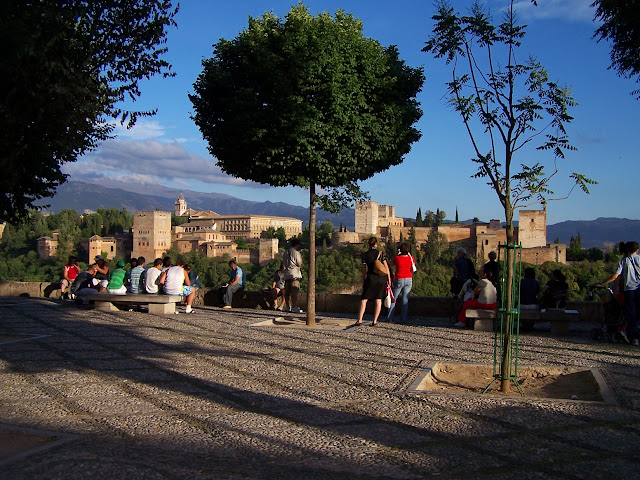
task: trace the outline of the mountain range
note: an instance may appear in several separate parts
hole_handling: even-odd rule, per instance
[[[309,209],[281,202],[262,202],[243,200],[226,194],[201,192],[174,189],[162,186],[153,186],[153,193],[139,193],[150,191],[148,186],[129,183],[104,181],[101,185],[78,181],[67,181],[58,188],[55,196],[40,203],[48,205],[46,211],[57,212],[64,209],[74,209],[80,213],[87,211],[95,211],[99,208],[125,208],[130,212],[145,210],[153,210],[174,211],[174,203],[181,192],[185,198],[189,207],[198,210],[210,210],[222,215],[233,215],[246,214],[280,216],[298,218],[308,225]],[[342,224],[352,231],[355,225],[355,214],[353,209],[345,209],[337,215],[318,209],[317,214],[318,222],[331,221],[336,227]]]
[[[229,195],[217,193],[206,193],[158,186],[153,188],[153,194],[139,193],[149,189],[144,185],[104,180],[101,185],[77,181],[68,181],[58,188],[56,196],[48,200],[46,210],[56,212],[65,209],[74,209],[80,213],[87,211],[94,211],[100,208],[125,208],[131,212],[139,210],[160,210],[174,212],[174,202],[182,191],[189,207],[198,210],[211,210],[223,215],[247,214],[281,216],[297,218],[308,224],[308,208],[285,203],[268,201],[262,202],[243,200]],[[620,241],[640,240],[640,220],[606,217],[593,220],[567,221],[547,226],[547,241],[552,242],[557,238],[562,243],[568,244],[571,237],[580,233],[583,247],[602,247],[608,243],[616,243]],[[341,224],[353,232],[355,225],[355,209],[345,209],[336,215],[318,209],[318,222],[331,221],[336,227]]]

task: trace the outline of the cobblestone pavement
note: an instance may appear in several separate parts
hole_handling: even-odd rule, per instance
[[[128,312],[100,312],[42,299],[0,298],[0,333],[47,335],[27,341],[0,345],[0,425],[54,432],[67,440],[0,466],[0,478],[13,480],[64,479],[369,479],[458,478],[527,479],[640,478],[640,348],[591,342],[586,328],[562,340],[541,332],[521,337],[521,364],[600,367],[620,405],[540,400],[512,400],[497,397],[404,393],[425,366],[436,360],[481,363],[492,362],[492,334],[451,329],[445,320],[432,319],[408,325],[386,324],[343,331],[320,331],[248,326],[274,315],[260,310],[198,308],[193,315],[160,316]]]

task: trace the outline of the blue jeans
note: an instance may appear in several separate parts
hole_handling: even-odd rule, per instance
[[[392,322],[396,306],[400,301],[400,295],[402,299],[401,321],[406,322],[408,318],[408,310],[409,294],[412,288],[412,278],[402,278],[398,279],[395,279],[392,287],[393,295],[396,301],[392,303],[387,316],[388,321]]]
[[[229,285],[226,289],[225,293],[224,294],[224,304],[228,306],[232,306],[232,301],[233,295],[235,292],[240,290],[244,288],[242,285],[238,284],[233,284],[235,285]]]

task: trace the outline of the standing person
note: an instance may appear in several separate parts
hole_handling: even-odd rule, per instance
[[[302,278],[302,256],[299,251],[300,247],[300,241],[297,237],[290,240],[290,247],[283,255],[285,286],[285,291],[284,296],[288,311],[296,313],[303,313],[301,309],[297,306],[297,301],[300,288],[300,281]]]
[[[376,326],[382,305],[382,300],[386,294],[386,285],[391,283],[389,268],[384,253],[377,249],[378,243],[376,237],[370,237],[368,244],[370,249],[362,255],[362,266],[361,273],[363,284],[363,291],[361,297],[361,302],[359,311],[358,320],[353,326],[361,326],[368,300],[374,300],[375,304],[374,317],[371,326]],[[374,272],[374,266],[377,259],[386,269],[386,274],[378,273]]]
[[[458,317],[458,322],[452,325],[457,328],[463,328],[467,326],[466,311],[471,308],[476,309],[494,310],[497,306],[497,292],[495,287],[492,282],[488,279],[483,267],[480,270],[480,279],[474,291],[474,298],[464,301],[461,312]]]
[[[606,285],[612,282],[622,275],[624,282],[624,303],[627,339],[635,346],[640,346],[640,341],[638,327],[639,322],[638,315],[640,312],[640,257],[638,253],[640,246],[636,241],[626,243],[626,252],[627,256],[621,259],[615,272],[606,280],[600,285]]]
[[[495,251],[491,251],[488,255],[489,260],[484,266],[484,270],[488,278],[496,287],[498,282],[499,269],[499,265],[497,261],[497,255]]]
[[[178,295],[182,297],[186,297],[186,306],[185,313],[192,313],[192,305],[195,295],[195,291],[191,287],[188,272],[184,270],[184,263],[182,260],[178,260],[175,265],[170,267],[162,272],[158,281],[159,284],[163,286],[164,293],[168,295]]]
[[[107,286],[106,291],[111,294],[124,295],[127,293],[127,289],[125,285],[124,286],[125,277],[127,273],[124,269],[125,265],[125,261],[119,260],[116,265],[117,268],[112,272],[110,281],[109,281]]]
[[[224,286],[226,289],[224,295],[224,304],[223,308],[228,309],[232,309],[232,297],[235,292],[244,288],[246,284],[246,277],[244,272],[237,264],[236,260],[232,260],[228,262],[231,269],[229,273],[229,282]]]
[[[77,260],[75,256],[70,256],[68,262],[63,269],[63,277],[60,284],[61,290],[61,299],[69,298],[69,294],[65,291],[70,288],[76,278],[80,272],[80,268],[78,264]]]
[[[154,260],[153,266],[146,270],[144,280],[144,285],[146,293],[151,294],[159,294],[159,289],[158,284],[159,278],[162,272],[163,261],[160,257]]]
[[[94,258],[95,262],[94,264],[96,272],[94,276],[94,284],[97,288],[98,292],[104,292],[109,282],[108,278],[110,267],[109,263],[105,261],[101,255],[98,255]]]
[[[456,298],[458,296],[462,287],[475,271],[473,264],[466,256],[467,252],[464,248],[461,247],[456,250],[456,257],[453,268],[453,275],[450,284],[451,288],[450,290]]]
[[[388,322],[393,323],[395,308],[400,300],[399,294],[402,299],[401,321],[406,322],[408,318],[408,308],[409,296],[412,286],[412,273],[415,262],[409,251],[409,245],[404,241],[400,246],[400,251],[394,258],[392,263],[395,267],[395,273],[393,283],[393,295],[396,301],[392,303],[387,316]]]
[[[272,285],[269,296],[271,302],[272,302],[274,310],[283,310],[285,302],[284,295],[285,282],[284,273],[284,266],[282,262],[279,269],[274,273]],[[280,307],[278,304],[280,299]]]
[[[144,266],[147,260],[141,256],[136,259],[136,266],[132,268],[128,273],[128,280],[129,280],[127,289],[129,293],[136,294],[142,293],[145,291],[144,282],[145,274],[145,270]],[[131,263],[133,266],[133,258]]]

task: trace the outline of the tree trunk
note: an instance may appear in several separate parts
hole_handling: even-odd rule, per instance
[[[501,307],[505,309],[505,317],[503,337],[503,353],[501,361],[501,371],[502,375],[500,389],[501,393],[510,393],[511,382],[508,378],[511,373],[511,350],[510,346],[511,340],[511,327],[513,320],[512,314],[510,312],[513,307],[512,303],[513,277],[514,273],[513,268],[513,257],[516,251],[507,247],[514,244],[513,219],[513,211],[509,202],[505,207],[506,229],[506,240],[507,246],[505,256],[505,275],[504,292],[505,304]]]
[[[310,205],[309,228],[309,261],[307,303],[307,309],[306,326],[315,326],[315,288],[316,266],[316,249],[315,245],[316,241],[316,200],[315,185],[312,181],[310,184]]]

